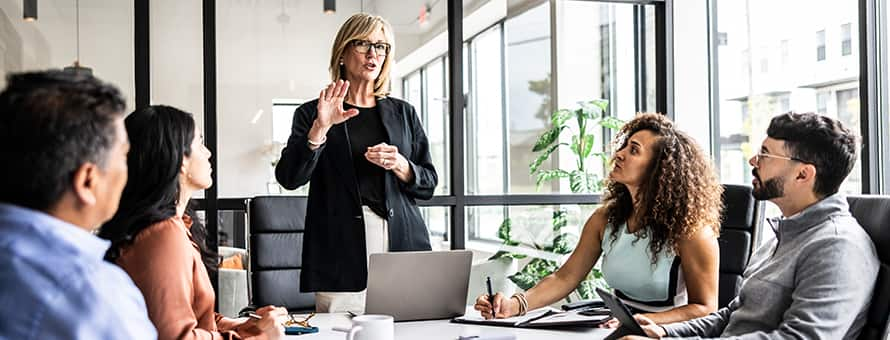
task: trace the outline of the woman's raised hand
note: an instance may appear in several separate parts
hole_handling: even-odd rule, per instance
[[[333,125],[341,123],[359,114],[358,110],[354,108],[347,110],[343,110],[343,104],[349,85],[349,81],[339,80],[328,85],[320,94],[317,106],[318,113],[316,119],[316,123],[321,127],[327,129]]]

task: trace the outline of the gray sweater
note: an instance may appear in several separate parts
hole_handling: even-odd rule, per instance
[[[727,306],[707,316],[685,322],[663,325],[670,337],[754,339],[855,339],[864,323],[878,272],[878,260],[873,242],[849,212],[848,204],[844,195],[834,194],[787,219],[778,218],[767,220],[776,233],[776,238],[769,241],[755,252],[745,273],[739,296]]]

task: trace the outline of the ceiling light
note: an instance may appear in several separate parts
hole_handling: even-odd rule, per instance
[[[37,19],[38,9],[37,0],[23,0],[23,19],[26,21],[36,21]]]
[[[336,10],[336,0],[323,0],[323,6],[325,15],[326,14],[334,14]]]

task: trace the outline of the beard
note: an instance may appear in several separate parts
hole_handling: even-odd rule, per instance
[[[767,200],[784,196],[784,178],[776,177],[763,181],[760,177],[756,169],[752,169],[752,173],[761,185],[754,187],[752,194],[753,197],[758,200]]]

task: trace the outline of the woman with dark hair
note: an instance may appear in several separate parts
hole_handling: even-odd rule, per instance
[[[132,113],[124,119],[130,142],[128,161],[129,180],[123,192],[118,210],[114,217],[102,226],[99,236],[113,242],[105,257],[122,267],[131,277],[144,296],[150,318],[158,330],[158,339],[283,338],[282,323],[288,314],[285,309],[272,306],[260,308],[256,313],[263,317],[258,321],[251,319],[229,319],[214,313],[215,294],[201,255],[203,250],[207,252],[203,239],[197,240],[190,231],[193,222],[186,210],[193,192],[209,188],[212,184],[209,150],[203,145],[203,137],[190,114],[169,106],[152,106]]]
[[[602,257],[602,271],[607,282],[624,302],[659,324],[687,320],[706,315],[717,310],[718,276],[718,243],[720,216],[722,209],[722,187],[718,182],[712,163],[691,137],[675,129],[672,122],[661,114],[646,113],[639,115],[624,126],[616,137],[615,145],[620,146],[613,157],[603,204],[586,222],[576,249],[561,268],[524,293],[518,293],[509,298],[496,294],[492,308],[487,295],[478,297],[475,307],[487,318],[498,318],[524,314],[528,310],[551,304],[565,297],[585,278],[597,261]]]

